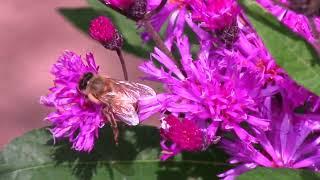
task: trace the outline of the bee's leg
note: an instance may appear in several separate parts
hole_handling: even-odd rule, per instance
[[[103,114],[105,115],[106,119],[106,120],[110,122],[110,125],[113,131],[114,139],[114,140],[117,146],[118,144],[119,131],[117,123],[111,108],[107,106],[103,110]]]
[[[88,95],[88,99],[92,102],[96,104],[101,104],[101,103],[93,94],[89,93]]]
[[[118,145],[119,131],[116,119],[114,117],[113,113],[111,113],[110,118],[111,116],[110,120],[112,131],[113,129],[114,140],[116,144],[117,145]]]

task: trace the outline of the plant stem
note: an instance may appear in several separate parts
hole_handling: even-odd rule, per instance
[[[145,29],[152,38],[154,42],[155,42],[157,47],[170,58],[173,60],[175,59],[173,55],[170,51],[166,46],[158,33],[154,28],[148,19],[146,20],[142,20],[143,26],[144,24]]]
[[[127,82],[128,80],[128,75],[126,66],[125,61],[123,57],[123,55],[121,49],[117,49],[116,51],[120,61],[122,68],[124,76],[124,78]]]
[[[174,60],[174,56],[173,55],[170,51],[166,46],[158,33],[154,28],[150,22],[150,18],[154,15],[158,13],[165,5],[167,2],[167,0],[162,0],[160,4],[153,10],[145,15],[144,19],[142,20],[141,21],[145,28],[145,29],[152,38],[158,48],[170,58],[173,60]]]

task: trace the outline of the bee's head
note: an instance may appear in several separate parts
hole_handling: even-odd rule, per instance
[[[85,73],[79,81],[78,86],[78,88],[81,92],[85,92],[86,88],[87,90],[88,83],[94,76],[95,75],[91,72],[86,72],[88,73]]]

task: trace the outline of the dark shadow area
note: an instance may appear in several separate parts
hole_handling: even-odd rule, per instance
[[[112,164],[112,161],[126,161],[126,168],[130,167],[130,161],[137,159],[138,154],[142,151],[149,148],[159,148],[159,138],[157,130],[155,128],[147,127],[125,128],[127,129],[121,128],[122,135],[120,135],[118,147],[113,141],[113,137],[111,127],[106,127],[100,130],[99,138],[95,144],[95,147],[93,151],[89,153],[84,153],[75,151],[71,149],[71,144],[67,141],[60,141],[55,144],[55,148],[52,157],[56,162],[56,167],[63,163],[67,163],[72,170],[72,174],[80,179],[87,180],[91,179],[93,175],[97,173],[97,168],[103,166],[108,172],[111,179],[114,175],[113,169],[120,171],[120,173],[130,176],[133,172],[128,171],[129,169],[122,170],[116,166]],[[50,145],[54,142],[51,141],[47,143]],[[126,133],[126,136],[123,134]]]
[[[216,148],[211,148],[204,152],[192,153],[183,153],[179,155],[173,160],[169,160],[162,162],[159,160],[160,152],[160,139],[158,130],[156,128],[144,126],[136,127],[121,127],[120,131],[121,133],[118,147],[113,141],[112,129],[108,126],[100,130],[99,138],[95,145],[95,149],[90,153],[83,153],[77,152],[71,149],[71,144],[67,141],[62,141],[56,142],[54,150],[52,154],[52,158],[55,162],[57,167],[63,165],[67,165],[71,170],[72,175],[82,180],[99,179],[103,177],[116,180],[125,177],[128,179],[138,179],[142,177],[149,180],[155,179],[162,180],[174,179],[179,180],[190,179],[190,178],[206,180],[218,179],[216,175],[232,167],[226,163],[226,156],[223,152]],[[51,146],[53,142],[50,140],[47,144]]]
[[[217,175],[224,172],[229,169],[233,168],[233,166],[227,163],[227,155],[221,150],[216,147],[212,147],[207,150],[203,152],[193,153],[185,152],[181,154],[181,158],[184,163],[183,164],[175,163],[172,159],[162,163],[160,166],[162,169],[158,173],[158,180],[167,180],[171,179],[176,180],[195,179],[208,180],[219,179]]]
[[[303,180],[318,180],[320,179],[320,175],[316,175],[314,172],[307,170],[302,170],[301,172],[300,170],[300,175]]]

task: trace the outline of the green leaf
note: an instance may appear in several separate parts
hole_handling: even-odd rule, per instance
[[[319,65],[320,61],[315,51],[310,44],[306,42],[303,38],[299,37],[282,24],[274,17],[263,9],[256,3],[252,0],[240,0],[240,1],[244,8],[246,13],[269,51],[271,52],[272,56],[276,59],[277,63],[285,69],[291,77],[299,83],[320,96],[320,69]]]
[[[101,10],[104,11],[107,7],[103,4],[100,2],[98,1],[100,0],[86,0],[89,6],[90,6],[97,10]]]
[[[140,127],[120,129],[121,134],[118,147],[112,141],[112,130],[108,127],[102,129],[94,150],[90,154],[86,153],[81,153],[71,150],[69,142],[63,141],[58,141],[54,146],[49,132],[46,128],[32,131],[12,141],[1,153],[4,161],[0,161],[0,179],[3,180],[31,180],[82,179],[86,180],[93,179],[95,180],[100,179],[131,179],[137,180],[170,179],[217,179],[216,174],[224,171],[227,166],[223,163],[216,162],[226,158],[223,153],[212,148],[208,152],[204,152],[197,154],[185,153],[177,157],[176,159],[163,162],[159,161],[159,156],[160,150],[158,130],[155,128],[143,126],[145,127]]]
[[[300,170],[284,169],[280,169],[262,168],[256,168],[256,169],[249,171],[248,172],[243,174],[238,177],[238,180],[271,180],[269,179],[276,180],[313,180],[320,179],[320,175],[319,173],[315,173],[311,171],[305,170]]]
[[[113,23],[117,26],[118,29],[122,34],[124,38],[124,43],[123,50],[139,57],[145,58],[149,58],[148,52],[151,51],[151,46],[143,43],[137,30],[136,25],[133,21],[128,19],[120,14],[110,9],[101,7],[96,9],[92,8],[60,8],[59,13],[61,14],[76,27],[82,31],[87,34],[88,32],[90,21],[97,16],[104,15],[112,19]]]

